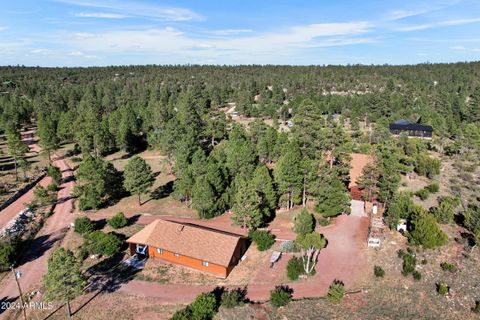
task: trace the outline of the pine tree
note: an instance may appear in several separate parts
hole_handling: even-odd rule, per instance
[[[15,174],[16,179],[18,182],[18,168],[19,164],[22,160],[26,161],[24,158],[26,153],[29,151],[27,145],[22,142],[21,138],[21,134],[15,130],[15,131],[6,133],[7,142],[8,150],[9,155],[13,158],[14,162]]]
[[[321,213],[323,216],[328,217],[337,216],[337,215],[350,212],[350,198],[348,194],[347,189],[343,183],[338,177],[334,176],[325,176],[321,181],[319,186],[319,190],[316,199],[317,203],[315,208],[317,212]]]
[[[261,198],[261,206],[265,214],[269,216],[272,211],[274,211],[277,206],[277,195],[273,184],[273,180],[268,169],[265,165],[261,164],[256,168],[252,178],[251,185],[257,193]]]
[[[59,301],[67,303],[67,309],[68,317],[71,318],[71,314],[70,301],[82,293],[86,284],[86,280],[80,271],[80,265],[71,251],[66,250],[62,248],[57,248],[51,255],[48,260],[48,269],[46,274],[43,279],[43,283],[46,288],[46,292],[45,299],[48,301]]]
[[[315,223],[313,215],[305,208],[303,208],[300,213],[296,216],[294,225],[293,229],[296,234],[299,235],[304,235],[313,232],[314,230]]]
[[[244,228],[254,229],[262,225],[264,216],[260,208],[261,204],[261,197],[257,193],[255,189],[245,181],[241,181],[239,185],[235,197],[235,203],[232,209],[233,213],[232,219],[236,224],[240,225]]]
[[[303,182],[302,157],[300,149],[296,141],[292,141],[285,150],[285,152],[278,161],[274,171],[274,177],[277,184],[279,193],[281,196],[282,202],[286,203],[287,210],[291,209],[295,203],[298,203],[301,198]]]
[[[196,179],[195,183],[192,189],[192,206],[198,213],[200,218],[211,218],[217,215],[216,208],[217,210],[216,203],[217,198],[214,189],[208,180],[207,175],[202,175]]]
[[[146,193],[153,184],[155,180],[150,166],[146,163],[144,159],[138,156],[135,156],[131,159],[130,159],[125,168],[124,175],[124,188],[132,194],[138,195],[138,202],[141,206],[141,194]]]
[[[47,154],[50,162],[51,160],[51,153],[58,148],[59,139],[58,139],[56,131],[57,123],[53,120],[52,116],[45,113],[41,113],[37,122],[38,128],[37,132],[39,137],[39,141],[40,145]]]

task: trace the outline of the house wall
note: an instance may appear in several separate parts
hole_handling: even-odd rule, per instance
[[[202,266],[202,260],[186,256],[180,254],[178,257],[173,254],[175,253],[164,249],[162,254],[158,253],[157,248],[151,247],[149,246],[148,250],[149,254],[149,257],[157,258],[166,261],[182,265],[203,271],[208,272],[220,277],[226,278],[228,274],[228,267],[222,266],[209,262],[208,266]]]

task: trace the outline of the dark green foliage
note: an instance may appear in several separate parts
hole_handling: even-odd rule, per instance
[[[316,211],[321,214],[325,217],[329,217],[336,216],[343,213],[350,213],[350,198],[348,194],[347,189],[343,182],[337,177],[332,177],[326,176],[321,183],[319,194],[318,194],[316,199],[317,201],[315,208]]]
[[[119,252],[121,248],[123,243],[121,239],[115,235],[111,233],[105,233],[99,230],[90,233],[85,236],[85,241],[83,245],[88,254],[96,254],[106,256],[110,256]]]
[[[329,225],[330,224],[330,220],[329,219],[321,218],[317,220],[317,221],[320,226],[324,226],[324,227]]]
[[[388,225],[391,229],[396,229],[400,218],[407,219],[411,217],[412,213],[416,211],[418,206],[413,201],[410,194],[404,192],[396,195],[392,202],[388,207],[385,220]]]
[[[47,189],[40,185],[37,185],[34,190],[33,192],[35,201],[41,206],[45,206],[54,202],[54,198],[49,192]]]
[[[245,296],[245,291],[240,289],[236,289],[232,290],[228,290],[224,291],[221,297],[221,306],[228,308],[228,309],[243,305],[244,304]]]
[[[448,237],[440,228],[435,218],[432,214],[428,213],[421,214],[412,221],[412,230],[408,233],[409,241],[415,244],[420,245],[426,248],[432,248],[445,245],[448,241]]]
[[[78,233],[84,235],[88,234],[94,231],[95,229],[95,223],[91,221],[88,217],[80,217],[75,219],[74,224],[74,231]]]
[[[48,267],[47,272],[43,278],[43,284],[46,289],[46,293],[44,297],[46,301],[56,301],[69,303],[69,301],[82,294],[84,288],[87,282],[80,270],[80,264],[71,251],[66,250],[60,247],[55,250],[48,258]],[[67,308],[68,315],[70,318],[70,308]]]
[[[261,208],[262,199],[256,191],[251,185],[252,184],[242,180],[239,184],[237,192],[235,196],[235,203],[232,209],[233,214],[232,219],[234,223],[243,227],[253,229],[260,227],[264,222],[264,213]]]
[[[334,280],[332,284],[330,285],[327,296],[328,300],[333,303],[339,303],[343,298],[345,294],[345,288],[343,282],[342,282],[338,280]]]
[[[108,220],[108,225],[115,229],[117,229],[122,228],[126,226],[128,222],[123,212],[117,212],[112,218]]]
[[[424,188],[422,189],[421,189],[414,194],[419,197],[421,200],[425,200],[429,197],[430,193],[428,189]]]
[[[480,207],[474,205],[470,205],[467,209],[464,214],[464,224],[467,229],[472,232],[475,238],[476,243],[480,245]]]
[[[288,262],[287,267],[287,275],[288,279],[293,281],[298,280],[299,276],[305,273],[302,260],[301,259],[296,257],[292,257]]]
[[[171,319],[172,320],[192,320],[190,319],[199,320],[209,320],[213,318],[217,311],[217,302],[214,293],[202,293],[198,295],[192,303],[186,307],[175,312]]]
[[[251,232],[250,231],[250,236],[253,242],[256,244],[259,251],[263,251],[267,250],[272,247],[272,246],[275,242],[275,238],[272,234],[267,231],[261,230],[255,230]]]
[[[124,179],[123,183],[126,190],[132,194],[138,195],[138,199],[139,205],[141,204],[140,195],[147,192],[149,188],[153,185],[154,181],[153,173],[150,166],[146,163],[144,159],[138,156],[134,156],[134,157],[130,159],[125,168],[124,173]]]
[[[8,270],[14,261],[16,254],[17,247],[13,241],[9,240],[2,240],[0,243],[0,271],[4,271]]]
[[[405,277],[406,276],[409,274],[414,272],[416,267],[416,258],[414,255],[410,254],[403,254],[402,256],[403,262],[402,269],[402,273]]]
[[[476,301],[475,304],[476,305],[472,308],[472,312],[477,313],[475,314],[480,314],[480,301]]]
[[[385,271],[379,266],[374,266],[374,275],[378,278],[383,278],[385,274]]]
[[[439,265],[441,266],[442,270],[450,272],[454,273],[453,272],[457,271],[457,269],[456,265],[446,262],[443,262]]]
[[[437,292],[441,295],[445,295],[449,293],[449,288],[445,283],[441,282],[437,284]]]
[[[50,192],[56,192],[58,189],[58,185],[55,183],[54,182],[50,183],[47,187],[47,191]]]
[[[295,221],[293,228],[294,232],[298,235],[299,234],[304,234],[311,233],[314,229],[315,225],[315,221],[313,215],[305,208],[303,208],[300,213],[296,216]]]
[[[54,183],[58,185],[60,184],[62,179],[62,175],[60,170],[58,167],[50,165],[47,170],[47,175],[51,177]]]
[[[421,277],[421,273],[416,270],[412,272],[413,279],[417,281],[421,280],[422,276]]]
[[[301,199],[303,180],[302,159],[302,155],[298,144],[294,139],[284,150],[284,152],[277,162],[274,172],[274,176],[280,196],[280,203],[285,205],[285,207],[289,210],[296,204],[300,203]]]
[[[431,208],[431,212],[435,217],[439,223],[445,224],[453,222],[454,216],[457,208],[459,204],[459,200],[456,198],[449,197],[445,197],[440,199],[440,204],[436,207]]]
[[[422,154],[417,154],[415,158],[415,170],[419,175],[426,176],[430,178],[434,177],[440,173],[440,161],[436,159],[434,159],[425,154],[421,153]]]
[[[270,293],[270,304],[275,307],[280,307],[285,306],[291,301],[292,297],[293,290],[286,286],[278,286],[274,288],[276,289],[271,290]]]
[[[79,206],[81,210],[96,209],[109,200],[115,199],[119,197],[123,191],[122,182],[122,175],[116,170],[112,164],[98,157],[87,156],[82,162],[76,172],[76,176],[79,182],[76,187],[75,190],[76,195],[80,197],[80,201]]]

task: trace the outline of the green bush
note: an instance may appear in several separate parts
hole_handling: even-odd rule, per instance
[[[128,222],[123,212],[118,212],[118,213],[114,215],[111,219],[108,220],[108,225],[115,229],[117,229],[122,228],[126,226]]]
[[[216,312],[216,308],[217,304],[215,296],[213,293],[203,293],[196,297],[196,299],[189,305],[192,315],[192,319],[212,319]]]
[[[416,258],[414,255],[408,254],[404,254],[402,257],[403,259],[402,274],[405,276],[415,271],[416,263]]]
[[[408,234],[410,242],[414,244],[421,245],[426,248],[433,248],[439,246],[445,245],[448,241],[448,237],[440,228],[435,218],[432,214],[428,213],[422,213],[412,221],[412,230]]]
[[[442,282],[437,284],[437,292],[442,295],[446,295],[449,291],[449,287],[444,283]]]
[[[301,259],[296,257],[292,257],[288,262],[287,267],[287,275],[288,279],[293,281],[298,280],[299,276],[303,274],[304,274],[304,270],[303,263]]]
[[[47,187],[47,190],[50,192],[54,192],[58,190],[58,185],[54,182],[50,183]]]
[[[74,231],[78,233],[83,235],[88,234],[94,231],[95,229],[95,224],[87,217],[80,217],[75,219],[74,224]]]
[[[286,240],[288,241],[282,241],[279,247],[282,252],[292,252],[296,250],[295,246],[295,242],[291,240]]]
[[[338,280],[334,280],[330,287],[328,292],[327,297],[330,302],[336,303],[340,302],[343,298],[345,294],[345,290],[343,282],[342,282]]]
[[[385,271],[379,266],[374,266],[374,275],[378,278],[383,278],[385,274]]]
[[[292,297],[292,291],[289,287],[285,286],[277,286],[276,288],[270,291],[270,303],[275,307],[281,307],[286,305],[291,301]]]
[[[47,169],[47,175],[51,177],[54,183],[58,185],[60,184],[62,179],[62,175],[60,170],[58,167],[50,165]]]
[[[245,294],[244,290],[238,289],[234,289],[236,290],[227,291],[223,292],[222,296],[221,297],[221,305],[227,308],[233,308],[244,304]]]
[[[421,273],[416,270],[415,271],[414,270],[412,274],[414,279],[414,280],[418,281],[421,280]]]
[[[437,183],[433,183],[428,185],[424,188],[427,190],[431,193],[435,193],[439,192],[439,184]]]
[[[87,235],[84,244],[86,251],[90,254],[97,254],[105,256],[110,256],[119,252],[123,243],[122,240],[115,235],[110,233],[108,234],[98,230],[99,231],[94,231]]]
[[[330,220],[329,219],[321,218],[319,219],[318,220],[318,224],[321,226],[328,226],[330,224]]]
[[[424,200],[428,199],[429,195],[430,194],[428,190],[424,188],[425,189],[421,189],[414,194],[417,196],[422,200]]]
[[[457,269],[457,267],[453,264],[447,262],[443,262],[439,265],[441,266],[442,270],[452,272],[452,273],[456,271]]]
[[[301,212],[296,216],[295,221],[293,228],[294,232],[297,234],[304,234],[311,233],[314,229],[315,225],[315,221],[313,216],[307,209],[303,208]]]
[[[267,231],[260,230],[256,230],[252,232],[251,231],[250,236],[252,240],[256,244],[259,251],[264,251],[270,249],[275,242],[275,240],[274,235],[273,235]]]
[[[477,313],[475,314],[480,314],[480,301],[476,301],[475,304],[476,305],[472,308],[472,312]]]

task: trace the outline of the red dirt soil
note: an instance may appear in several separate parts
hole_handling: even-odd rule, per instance
[[[41,282],[42,276],[47,272],[47,260],[49,255],[58,245],[60,240],[65,234],[66,229],[73,220],[72,212],[73,204],[70,197],[75,183],[72,178],[73,174],[71,167],[67,164],[66,160],[56,157],[53,164],[61,169],[63,179],[67,181],[61,184],[58,194],[58,204],[55,206],[53,214],[47,221],[43,228],[39,232],[31,245],[24,254],[17,270],[23,274],[19,280],[24,294],[35,288]],[[2,282],[0,286],[0,301],[9,301],[6,299],[17,299],[19,294],[15,281],[12,276],[7,276]],[[22,197],[13,204],[11,204],[21,209],[24,209]],[[9,311],[4,311],[0,318],[5,318]]]

